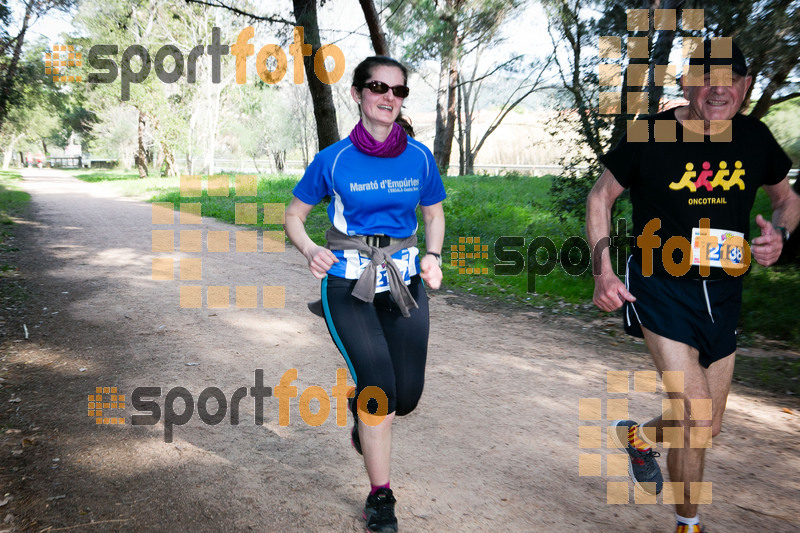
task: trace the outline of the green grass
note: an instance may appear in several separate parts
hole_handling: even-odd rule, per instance
[[[134,171],[117,170],[99,171],[74,171],[68,171],[76,178],[89,183],[105,183],[123,196],[142,197],[168,191],[179,191],[179,178],[166,178],[155,176],[149,176],[140,180],[138,173]]]
[[[30,195],[20,190],[18,185],[21,180],[21,174],[11,171],[0,171],[0,224],[7,226],[14,224],[12,218],[22,213],[30,200]]]
[[[741,340],[746,344],[757,341],[759,336],[784,342],[789,346],[800,347],[800,323],[796,310],[796,302],[800,300],[800,267],[796,265],[779,265],[766,268],[758,264],[753,259],[750,271],[744,278],[743,309],[740,321]],[[762,214],[767,220],[771,219],[772,211],[770,201],[764,190],[759,188],[751,214],[751,227],[750,236],[751,240],[762,233],[755,221],[756,214]]]
[[[527,258],[529,246],[538,237],[549,238],[557,254],[566,239],[572,236],[584,237],[583,222],[573,217],[556,214],[549,195],[551,177],[534,178],[516,175],[497,177],[481,176],[447,177],[444,181],[448,196],[445,205],[447,231],[443,256],[446,265],[444,271],[447,286],[484,296],[492,296],[510,302],[538,305],[566,302],[574,304],[586,304],[591,298],[594,283],[588,270],[582,275],[569,275],[557,264],[549,273],[536,275]],[[465,242],[463,252],[473,252],[475,237],[479,237],[481,246],[488,245],[488,259],[464,259],[464,268],[488,268],[488,274],[476,274],[460,273],[459,267],[450,265],[452,246],[462,246],[461,238],[468,242],[471,237],[474,243]],[[502,249],[515,255],[524,265],[519,274],[495,275],[495,265],[500,263],[495,252],[496,243],[500,237],[522,237],[522,244],[504,245]],[[537,262],[544,265],[551,257],[546,250],[542,248],[536,254]]]
[[[23,215],[30,201],[30,194],[19,190],[20,174],[12,171],[0,171],[0,303],[3,309],[3,318],[0,329],[5,335],[8,317],[16,312],[18,307],[28,296],[23,284],[19,281],[14,253],[19,251],[13,239],[15,225],[13,219]]]
[[[236,203],[257,203],[257,224],[246,225],[252,227],[264,227],[270,229],[278,229],[277,224],[263,224],[264,203],[282,203],[287,205],[292,197],[292,191],[298,180],[297,176],[275,175],[260,175],[257,184],[255,196],[234,196],[235,189],[234,176],[229,175],[229,192],[228,196],[209,196],[206,190],[202,190],[202,196],[192,198],[182,197],[177,183],[172,187],[157,194],[150,199],[154,202],[171,202],[177,206],[182,202],[196,202],[201,204],[201,211],[203,216],[209,216],[232,224],[236,223]],[[330,226],[325,209],[329,203],[325,201],[313,210],[306,221],[306,231],[315,242],[324,243],[324,233]]]
[[[112,182],[139,179],[139,175],[130,173],[109,174],[102,172],[77,172],[79,173],[74,173],[75,177],[82,181],[89,183]]]
[[[800,394],[800,359],[783,357],[750,357],[745,355],[737,354],[734,372],[734,381],[756,388],[771,391],[781,394],[790,393],[796,397]]]

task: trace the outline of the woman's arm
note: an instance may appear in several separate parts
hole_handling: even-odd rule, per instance
[[[331,251],[313,242],[307,234],[304,225],[308,215],[314,206],[301,201],[297,197],[293,197],[285,213],[284,229],[291,242],[307,259],[310,271],[317,279],[323,279],[329,270],[338,260]]]
[[[441,255],[445,231],[445,221],[442,203],[440,202],[429,206],[420,206],[425,226],[425,231],[426,251],[436,253]],[[420,259],[421,277],[432,289],[438,289],[440,288],[443,275],[437,259],[433,256],[426,255]]]

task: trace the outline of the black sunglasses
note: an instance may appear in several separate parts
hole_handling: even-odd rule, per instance
[[[380,81],[372,81],[365,83],[364,87],[376,94],[384,94],[391,90],[394,95],[399,98],[406,98],[409,94],[409,88],[404,85],[399,85],[391,87],[385,83]]]

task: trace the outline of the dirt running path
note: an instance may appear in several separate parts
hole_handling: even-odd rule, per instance
[[[17,327],[6,341],[0,392],[2,423],[13,429],[1,434],[2,479],[12,500],[0,507],[0,530],[59,531],[86,523],[78,531],[362,531],[361,510],[368,486],[360,457],[349,446],[349,429],[335,424],[335,401],[326,423],[313,428],[300,419],[297,398],[292,399],[290,426],[280,427],[276,398],[265,399],[265,424],[255,426],[252,397],[241,400],[240,424],[205,425],[196,413],[186,425],[174,427],[174,442],[165,444],[163,421],[155,426],[130,426],[133,407],[107,414],[127,417],[126,426],[97,425],[87,415],[87,396],[98,386],[115,386],[129,397],[135,387],[161,387],[163,398],[172,387],[185,387],[196,399],[204,388],[216,385],[229,400],[238,387],[253,387],[255,369],[263,369],[265,385],[275,387],[286,370],[297,368],[299,393],[316,384],[330,393],[342,361],[321,321],[305,309],[319,289],[299,254],[289,247],[285,253],[152,254],[151,229],[151,205],[115,196],[100,184],[85,184],[56,171],[26,171],[24,187],[34,196],[30,217],[20,225],[21,268],[34,295],[26,319],[29,341]],[[579,426],[606,426],[606,421],[579,421],[579,398],[630,398],[630,417],[643,420],[662,406],[656,393],[607,394],[605,372],[652,370],[641,344],[611,339],[576,321],[562,321],[532,312],[476,309],[475,301],[442,290],[431,295],[432,328],[426,389],[418,410],[395,425],[392,484],[398,499],[397,515],[403,532],[673,531],[671,506],[660,504],[633,504],[606,504],[606,481],[624,482],[626,477],[605,477],[607,449],[579,449]],[[800,421],[798,401],[764,395],[734,386],[723,432],[710,452],[706,480],[713,483],[713,504],[700,511],[714,532],[760,531],[787,532],[800,530]],[[203,257],[203,285],[286,286],[284,309],[179,309],[179,287],[199,282],[151,280],[152,257]],[[604,476],[579,477],[579,454],[600,454]],[[235,227],[204,219],[204,231],[235,231]]]

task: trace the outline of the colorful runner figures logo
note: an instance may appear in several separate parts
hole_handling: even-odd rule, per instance
[[[694,168],[694,164],[690,162],[686,163],[684,174],[678,182],[673,182],[669,184],[669,189],[677,191],[687,187],[692,193],[703,187],[710,192],[716,187],[721,187],[725,192],[736,186],[741,190],[745,190],[745,185],[741,177],[745,174],[742,162],[737,160],[734,164],[734,169],[732,173],[729,169],[726,161],[720,161],[719,168],[716,172],[712,171],[710,162],[706,161],[702,163],[702,170],[698,175]],[[710,176],[714,176],[710,182],[709,180]],[[691,181],[696,177],[696,181]]]

